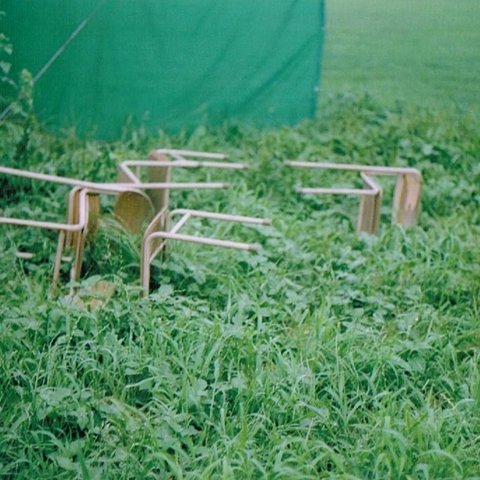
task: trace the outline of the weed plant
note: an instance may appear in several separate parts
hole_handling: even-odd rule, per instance
[[[290,128],[262,131],[229,125],[170,136],[127,131],[120,142],[106,143],[79,140],[73,133],[52,137],[36,128],[26,133],[14,122],[1,125],[1,164],[96,180],[114,181],[119,160],[145,157],[150,147],[174,147],[227,152],[233,160],[250,163],[251,170],[231,174],[231,190],[175,193],[173,205],[273,218],[273,227],[232,228],[210,222],[191,226],[207,234],[262,243],[262,252],[255,254],[173,243],[166,261],[155,265],[153,290],[149,298],[141,298],[138,284],[139,242],[115,227],[106,212],[96,243],[88,249],[79,295],[101,279],[115,283],[114,297],[96,309],[72,299],[65,284],[57,296],[48,295],[56,236],[41,232],[2,227],[0,279],[0,474],[3,478],[166,479],[254,478],[431,479],[480,479],[480,192],[480,144],[478,118],[453,118],[434,111],[387,109],[368,99],[338,100],[328,106],[322,118]],[[385,201],[380,237],[357,236],[354,231],[357,201],[339,197],[302,197],[292,191],[296,182],[311,185],[349,184],[351,177],[283,169],[282,160],[289,158],[417,167],[424,173],[424,192],[419,226],[408,230],[389,224],[390,206]],[[64,213],[66,190],[23,180],[2,180],[0,207],[3,215],[27,215],[59,220]],[[37,256],[29,262],[14,257],[15,250],[34,250]],[[176,179],[222,177],[198,171],[178,175]]]

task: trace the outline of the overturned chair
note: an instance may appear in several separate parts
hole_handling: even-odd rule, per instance
[[[271,220],[266,219],[180,208],[169,211],[169,188],[164,190],[147,192],[157,213],[146,229],[142,240],[140,281],[145,295],[149,294],[152,262],[161,254],[165,256],[167,241],[181,241],[226,248],[250,251],[258,251],[260,246],[256,244],[251,244],[234,241],[182,234],[178,231],[192,218],[198,218],[246,224],[271,225]],[[240,170],[247,169],[248,165],[240,163],[229,163],[225,161],[228,157],[224,154],[184,150],[158,149],[150,152],[150,160],[128,160],[121,163],[118,168],[118,182],[129,182],[136,187],[142,183],[141,168],[146,169],[147,178],[149,182],[166,182],[171,181],[174,169],[182,168],[193,169],[209,169]],[[170,227],[170,219],[176,216],[181,216],[177,223]]]
[[[121,162],[118,167],[118,183],[129,183],[136,188],[142,184],[142,170],[146,170],[146,178],[148,182],[156,183],[161,182],[171,182],[173,169],[183,168],[188,169],[247,170],[248,165],[241,163],[233,163],[225,162],[228,158],[226,154],[185,150],[163,149],[151,150],[149,160],[126,160]],[[146,191],[156,212],[158,212],[169,205],[169,188]],[[210,188],[229,188],[229,183],[210,183]],[[190,189],[205,188],[203,183],[190,183]],[[118,203],[123,205],[123,198],[119,197]]]
[[[192,218],[200,218],[246,224],[265,225],[271,225],[271,219],[266,219],[186,209],[176,209],[170,212],[164,207],[154,218],[147,228],[144,235],[142,244],[141,265],[141,273],[140,278],[144,295],[148,295],[150,287],[150,280],[151,264],[160,253],[164,253],[167,245],[167,241],[171,241],[175,240],[232,249],[251,251],[255,252],[261,249],[259,245],[220,239],[210,238],[193,235],[188,235],[179,233],[180,229]],[[169,225],[170,219],[175,216],[180,216],[180,220],[171,227]]]
[[[373,234],[378,232],[380,221],[380,213],[383,197],[383,187],[372,177],[383,176],[396,176],[397,178],[393,203],[393,209],[392,222],[407,227],[411,227],[417,224],[420,208],[422,181],[420,172],[413,168],[374,166],[320,162],[292,161],[284,161],[285,166],[297,168],[352,171],[360,173],[364,185],[363,189],[348,188],[332,188],[300,187],[295,190],[299,193],[308,195],[319,194],[353,195],[360,197],[360,204],[357,222],[357,234],[362,232]]]

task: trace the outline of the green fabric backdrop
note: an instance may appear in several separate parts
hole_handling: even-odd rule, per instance
[[[115,138],[129,117],[136,124],[173,131],[183,128],[193,128],[202,123],[217,124],[227,119],[262,126],[292,124],[314,114],[319,80],[324,17],[323,0],[108,0],[99,9],[91,21],[39,81],[35,93],[35,107],[40,118],[55,128],[75,125],[79,133],[94,131],[99,138]],[[23,67],[35,74],[64,42],[79,24],[94,8],[99,0],[0,0],[0,10],[7,12],[3,25],[14,46],[13,64],[15,72]]]

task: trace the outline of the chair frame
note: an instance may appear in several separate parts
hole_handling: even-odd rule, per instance
[[[151,150],[149,160],[127,160],[120,163],[118,167],[118,181],[122,183],[127,182],[131,183],[136,186],[141,185],[140,172],[141,167],[147,168],[148,180],[151,182],[170,182],[172,175],[172,169],[177,168],[212,168],[217,169],[240,170],[248,169],[249,165],[242,163],[232,163],[217,161],[220,160],[226,160],[228,158],[225,154],[184,150],[162,149]],[[169,206],[170,189],[166,188],[161,190],[151,190],[147,192],[153,204],[155,211],[160,211],[165,207]],[[191,189],[210,188],[208,189],[227,188],[231,185],[227,183],[199,183],[189,183]],[[207,160],[191,160],[185,157],[201,158]]]
[[[164,207],[154,218],[146,229],[143,238],[141,256],[141,268],[140,279],[144,295],[148,295],[150,287],[151,265],[157,256],[162,252],[164,253],[167,245],[167,241],[174,240],[201,244],[225,248],[249,251],[257,251],[261,248],[260,245],[205,237],[178,233],[181,228],[185,225],[190,218],[200,218],[246,224],[267,225],[271,225],[271,220],[260,218],[210,212],[187,209],[176,209],[170,212]],[[172,216],[182,216],[169,230],[168,225]]]
[[[73,281],[77,279],[81,269],[83,254],[83,248],[87,233],[89,220],[90,208],[88,197],[88,193],[85,189],[77,192],[70,192],[69,199],[76,198],[78,214],[76,220],[70,219],[65,223],[50,222],[38,220],[23,219],[14,217],[0,217],[0,224],[52,230],[60,232],[59,233],[54,263],[52,285],[52,290],[55,289],[59,279],[64,250],[67,245],[67,236],[69,239],[68,246],[73,247],[74,253],[74,258],[70,272],[70,280]]]
[[[365,189],[343,188],[320,188],[300,187],[295,190],[302,194],[332,194],[360,196],[360,205],[357,223],[357,233],[365,232],[371,234],[378,233],[380,218],[380,212],[383,196],[383,188],[371,177],[382,176],[396,176],[397,178],[393,203],[393,211],[392,222],[407,227],[412,227],[417,224],[420,211],[420,205],[422,185],[422,179],[421,174],[417,169],[400,167],[371,166],[352,164],[340,164],[328,162],[311,162],[286,160],[284,165],[289,167],[315,169],[350,171],[358,172],[362,178],[364,183]]]

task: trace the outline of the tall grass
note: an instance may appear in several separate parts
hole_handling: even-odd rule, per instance
[[[387,110],[368,99],[332,103],[322,118],[291,128],[260,132],[233,126],[169,136],[126,132],[121,142],[109,144],[79,141],[74,135],[54,138],[34,130],[20,146],[21,133],[13,123],[1,127],[1,163],[100,180],[113,180],[119,159],[144,156],[151,146],[171,146],[227,152],[252,168],[231,178],[234,187],[227,192],[180,193],[173,197],[176,205],[272,217],[275,226],[229,230],[216,224],[197,225],[206,233],[262,243],[263,251],[253,255],[190,245],[173,244],[167,261],[154,269],[155,288],[148,299],[140,298],[138,282],[138,240],[113,229],[101,229],[97,243],[86,252],[86,268],[77,294],[85,301],[72,301],[65,286],[58,296],[48,297],[51,258],[55,239],[43,233],[2,228],[0,280],[0,474],[7,478],[379,478],[480,478],[480,376],[479,372],[480,246],[480,180],[478,123],[473,119],[451,119],[433,111]],[[296,172],[281,167],[286,157],[418,167],[423,172],[425,184],[420,226],[407,230],[388,224],[389,206],[384,204],[382,232],[378,238],[354,235],[355,202],[341,197],[301,197],[292,192],[294,184],[348,183],[351,178]],[[7,215],[39,213],[57,219],[64,209],[58,188],[2,180],[1,208]],[[97,309],[87,306],[92,284],[101,279],[115,283],[115,295]],[[27,263],[13,257],[14,250],[35,247],[39,257]]]

